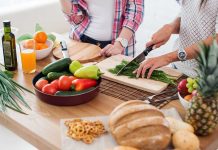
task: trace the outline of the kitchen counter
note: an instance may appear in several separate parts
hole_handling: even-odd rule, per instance
[[[90,102],[89,103],[77,106],[66,107],[62,107],[50,105],[45,103],[41,101],[35,96],[28,93],[24,93],[23,95],[30,106],[31,106],[32,110],[24,110],[30,115],[23,115],[10,110],[5,114],[0,114],[0,123],[11,130],[18,135],[39,149],[46,150],[56,150],[61,149],[60,124],[60,119],[78,117],[94,116],[103,115],[107,115],[118,105],[124,101],[99,93],[97,97]],[[209,136],[200,138],[201,144],[201,149],[214,150],[218,147],[218,128]],[[19,83],[25,87],[33,91],[32,78],[38,73],[32,74],[23,74],[20,63],[14,79]],[[178,111],[183,118],[185,112],[183,108],[178,101],[173,101],[164,108],[175,107]],[[37,62],[37,68],[38,72],[46,65],[55,59],[51,56],[48,58]]]

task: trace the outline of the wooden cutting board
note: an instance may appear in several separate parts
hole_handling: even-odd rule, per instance
[[[125,76],[117,76],[109,72],[108,73],[108,69],[113,68],[117,65],[120,64],[123,59],[130,61],[132,60],[132,57],[125,56],[121,55],[115,55],[104,60],[97,64],[97,65],[101,70],[104,74],[101,76],[104,78],[118,83],[122,84],[139,89],[149,92],[154,93],[159,93],[163,91],[163,90],[167,88],[168,84],[158,81],[156,81],[148,79],[141,79],[143,78],[136,79],[132,79]],[[168,67],[164,67],[160,69],[162,70],[168,74],[175,77],[177,79],[182,76],[182,73],[181,73],[174,69]]]
[[[95,61],[101,57],[100,54],[101,48],[97,46],[92,44],[79,42],[71,40],[71,41],[67,43],[68,51],[69,55],[72,60],[77,60],[81,62],[81,63],[85,63]],[[53,51],[53,55],[56,59],[60,59],[64,57],[63,56],[61,51],[61,47],[59,44]]]

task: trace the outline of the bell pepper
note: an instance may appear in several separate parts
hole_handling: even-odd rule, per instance
[[[74,74],[75,77],[80,78],[89,79],[93,79],[98,80],[102,73],[101,73],[99,68],[95,65],[91,65],[89,66],[85,66],[77,70]]]
[[[73,75],[76,71],[77,70],[83,67],[83,66],[79,61],[75,60],[74,61],[73,60],[69,66],[69,70]]]
[[[77,79],[73,81],[72,82],[72,86],[75,86],[74,87],[75,92],[76,91],[80,91],[93,87],[97,85],[97,81],[92,79]],[[74,89],[72,87],[71,88]]]

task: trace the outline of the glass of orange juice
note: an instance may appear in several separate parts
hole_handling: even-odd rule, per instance
[[[21,59],[22,65],[22,69],[24,73],[34,73],[36,70],[36,58],[35,45],[35,41],[32,39],[28,40],[26,40],[19,43]]]

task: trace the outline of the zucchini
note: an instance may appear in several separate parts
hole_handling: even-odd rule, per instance
[[[69,76],[73,75],[72,74],[68,72],[64,71],[65,72],[49,72],[47,75],[48,80],[52,81],[59,78],[59,77],[64,75]]]
[[[69,58],[64,58],[62,59],[61,59],[49,64],[43,68],[42,73],[44,75],[46,75],[50,72],[60,72],[65,70],[69,70],[69,66],[71,62],[71,59]]]
[[[84,94],[93,90],[94,88],[95,90],[95,87],[91,87],[91,88],[81,91],[59,91],[54,94],[57,96],[72,96],[77,95]]]

